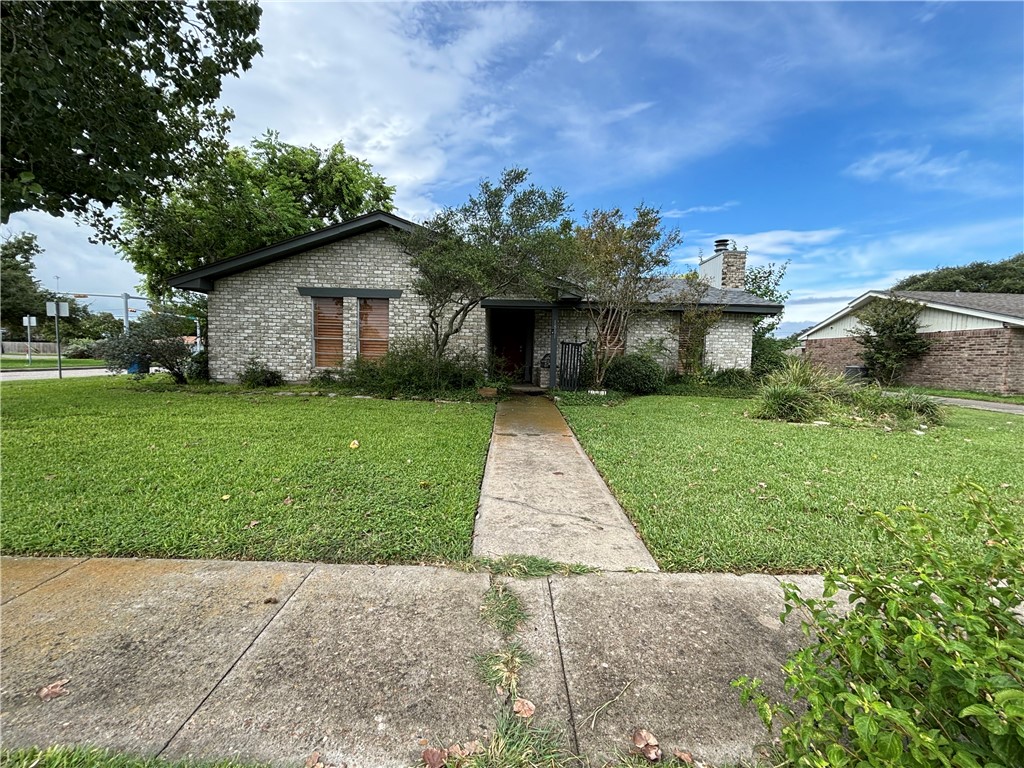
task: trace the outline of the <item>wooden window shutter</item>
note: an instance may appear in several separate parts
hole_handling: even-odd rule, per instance
[[[386,354],[388,346],[388,325],[389,303],[388,299],[362,298],[359,301],[359,356],[368,359],[379,359]]]
[[[340,364],[343,359],[343,298],[313,298],[314,316],[314,367],[332,367]]]

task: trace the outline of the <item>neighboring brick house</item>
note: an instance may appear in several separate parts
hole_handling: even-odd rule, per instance
[[[428,331],[427,304],[412,290],[415,273],[408,256],[390,234],[395,230],[411,230],[417,225],[391,214],[376,212],[180,274],[170,280],[171,287],[207,293],[210,372],[215,381],[236,381],[246,361],[254,356],[292,381],[306,380],[314,371],[363,357],[377,358],[398,340],[424,338]],[[489,298],[468,315],[462,330],[451,340],[450,349],[500,358],[524,381],[549,386],[549,360],[558,360],[561,341],[591,341],[594,333],[582,305],[583,297],[564,286],[549,299],[517,298]],[[725,313],[706,335],[705,364],[717,368],[750,368],[753,316],[777,314],[783,308],[742,291],[745,252],[731,251],[722,245],[703,267],[719,285],[710,289],[701,304],[721,307]],[[664,339],[669,352],[663,362],[668,368],[676,365],[680,332],[679,312],[666,312],[663,316],[637,321],[628,331],[624,349],[631,352],[650,339]]]
[[[893,295],[919,304],[923,307],[919,318],[920,334],[932,342],[928,352],[921,358],[910,363],[902,377],[902,383],[917,386],[1000,393],[1024,393],[1024,295],[960,292],[898,291]],[[800,336],[805,346],[805,354],[811,361],[837,371],[862,364],[860,357],[861,347],[850,333],[858,325],[856,314],[871,302],[888,300],[892,293],[873,291],[861,296],[844,309]]]

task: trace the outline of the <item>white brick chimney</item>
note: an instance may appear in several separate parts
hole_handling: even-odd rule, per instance
[[[746,263],[746,252],[739,250],[727,239],[717,239],[715,243],[715,249],[713,255],[699,263],[699,275],[710,285],[715,288],[724,288],[743,289]]]

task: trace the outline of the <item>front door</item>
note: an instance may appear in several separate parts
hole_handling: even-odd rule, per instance
[[[534,310],[493,308],[488,310],[490,338],[490,350],[496,375],[507,377],[516,382],[529,382],[532,375],[532,366],[534,323]]]

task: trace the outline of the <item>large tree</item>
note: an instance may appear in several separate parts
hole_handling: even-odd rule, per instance
[[[632,220],[627,222],[621,209],[595,210],[586,213],[584,224],[575,229],[576,258],[570,278],[585,290],[589,315],[597,337],[593,359],[595,383],[601,384],[613,358],[623,352],[628,327],[639,316],[663,311],[666,306],[688,303],[697,306],[703,292],[699,282],[682,280],[669,272],[672,252],[683,240],[678,229],[663,229],[659,210],[642,205],[636,206]]]
[[[20,1],[0,4],[0,52],[3,62],[0,90],[5,108],[0,137],[2,148],[2,220],[19,211],[36,208],[57,216],[85,213],[94,204],[104,207],[161,193],[167,181],[185,175],[204,162],[222,140],[230,113],[215,110],[223,77],[246,69],[262,48],[256,39],[261,11],[255,0],[216,2],[212,0],[174,0],[79,2]]]
[[[552,282],[565,272],[571,248],[571,224],[565,217],[568,212],[565,193],[558,188],[548,191],[527,183],[529,173],[524,168],[505,169],[497,185],[485,179],[466,203],[456,207],[446,207],[413,232],[395,235],[411,256],[411,263],[418,273],[414,283],[415,290],[427,302],[431,344],[435,357],[441,358],[453,336],[460,332],[469,313],[488,297],[507,295],[543,295],[550,291]]]
[[[227,149],[221,161],[201,169],[176,184],[168,195],[125,205],[117,247],[145,278],[147,291],[156,298],[167,295],[166,280],[174,274],[261,247],[378,209],[391,211],[394,189],[364,161],[346,153],[342,141],[325,150],[313,146],[301,147],[282,142],[276,133],[270,132],[251,143],[250,148]]]
[[[108,329],[108,324],[102,316],[93,315],[87,307],[66,296],[60,296],[42,287],[34,277],[35,258],[43,253],[34,233],[23,232],[4,239],[0,246],[0,325],[9,333],[11,338],[25,338],[26,332],[21,319],[27,315],[36,316],[38,324],[32,335],[38,341],[55,339],[54,323],[46,317],[46,302],[58,300],[69,303],[70,316],[61,320],[62,338],[97,338]]]
[[[953,291],[1024,294],[1024,251],[1002,261],[988,262],[978,261],[963,266],[949,267],[939,267],[931,271],[910,276],[895,284],[892,289],[898,291]]]
[[[773,335],[784,317],[781,312],[777,315],[755,316],[752,343],[752,358],[751,367],[755,375],[761,376],[784,366],[786,360],[785,351],[795,346],[795,342],[785,339],[776,339]],[[781,288],[790,261],[780,264],[770,263],[757,267],[747,268],[744,277],[744,288],[747,292],[776,304],[784,304],[792,292]]]

